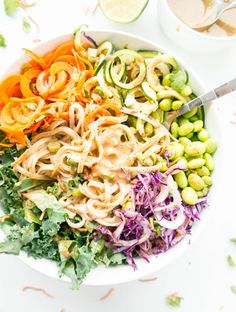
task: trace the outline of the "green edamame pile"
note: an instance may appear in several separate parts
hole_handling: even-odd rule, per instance
[[[139,165],[146,166],[154,166],[164,174],[170,166],[175,165],[180,159],[186,169],[180,172],[176,171],[172,174],[176,183],[181,192],[183,201],[188,204],[193,205],[202,197],[207,194],[212,183],[211,174],[214,168],[213,154],[217,151],[217,144],[215,140],[211,138],[208,132],[204,127],[204,112],[202,107],[196,108],[177,118],[171,125],[170,131],[171,135],[171,142],[165,149],[166,155],[161,148],[159,149],[154,146],[150,153],[143,153],[136,155]],[[154,136],[158,133],[158,127],[151,121],[154,119],[163,124],[171,111],[179,110],[184,105],[196,97],[189,83],[189,77],[187,72],[179,67],[179,65],[172,56],[158,53],[155,55],[143,51],[139,52],[144,56],[145,60],[147,75],[146,79],[141,83],[141,87],[133,86],[130,89],[130,83],[128,83],[128,90],[122,93],[122,97],[124,97],[124,105],[128,110],[129,117],[126,123],[137,130],[138,140],[144,143]],[[130,66],[130,58],[125,58],[127,62],[127,66]],[[138,117],[137,112],[141,113]]]
[[[213,183],[211,176],[210,176],[214,168],[213,154],[217,151],[217,144],[215,140],[210,137],[208,132],[204,127],[204,123],[201,112],[202,108],[200,109],[195,109],[178,118],[172,123],[170,131],[172,135],[177,141],[172,141],[167,149],[171,161],[177,161],[181,159],[183,160],[187,170],[180,171],[174,174],[174,179],[181,191],[181,195],[184,202],[190,205],[196,204],[197,200],[202,197],[207,195],[210,187]]]

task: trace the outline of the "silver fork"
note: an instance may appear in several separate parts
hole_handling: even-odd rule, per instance
[[[178,117],[188,112],[209,102],[219,98],[225,95],[234,91],[236,91],[236,78],[218,87],[213,90],[206,93],[192,100],[186,104],[182,106],[179,110],[173,111],[167,114],[166,121],[165,119],[164,126],[168,129],[170,129],[170,127],[173,121]]]

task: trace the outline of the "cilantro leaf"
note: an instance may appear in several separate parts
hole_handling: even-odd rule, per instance
[[[233,294],[234,293],[236,296],[236,285],[232,285],[230,288]]]
[[[14,15],[14,14],[17,10],[19,6],[19,4],[18,0],[4,0],[4,5],[5,11],[8,16],[10,16]]]
[[[235,244],[236,244],[236,238],[231,238],[230,241],[231,242]]]
[[[236,285],[232,285],[230,288],[233,293],[236,294]]]
[[[231,257],[233,256],[228,255],[227,258],[227,262],[229,266],[234,267],[236,266],[236,265],[233,258]]]
[[[181,297],[176,293],[171,293],[173,294],[168,295],[166,301],[167,299],[167,304],[173,307],[180,307],[181,303],[181,301],[184,299]]]
[[[1,33],[0,35],[0,47],[1,47],[5,48],[6,46],[6,42],[5,38]]]
[[[23,18],[22,21],[22,28],[25,33],[29,33],[31,30],[31,25],[27,19],[25,18]]]

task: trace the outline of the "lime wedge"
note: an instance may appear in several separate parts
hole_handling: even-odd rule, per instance
[[[105,16],[112,20],[116,22],[124,23],[128,23],[133,21],[137,19],[141,14],[147,5],[148,4],[148,0],[100,0],[99,2],[101,10],[102,10]]]

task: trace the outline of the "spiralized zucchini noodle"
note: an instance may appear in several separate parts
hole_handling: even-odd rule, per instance
[[[203,127],[203,120],[202,110],[195,110],[173,122],[170,132],[164,127],[163,123],[169,111],[179,108],[195,96],[188,82],[188,74],[182,69],[171,55],[155,51],[140,50],[136,51],[127,48],[116,50],[110,41],[105,41],[99,45],[85,33],[77,31],[73,41],[65,42],[43,56],[38,56],[35,52],[24,49],[31,59],[22,68],[21,72],[6,77],[0,85],[0,128],[5,135],[0,143],[3,154],[9,149],[15,148],[19,154],[11,162],[11,167],[18,180],[16,184],[25,212],[24,218],[30,224],[42,225],[50,216],[49,210],[64,212],[64,220],[55,223],[71,230],[71,237],[76,233],[91,233],[93,241],[104,239],[106,248],[112,249],[114,254],[123,253],[128,263],[135,266],[133,256],[138,255],[146,259],[148,255],[165,251],[189,233],[192,224],[205,206],[210,183],[208,173],[214,168],[209,168],[212,159],[207,144],[199,135]],[[59,253],[65,258],[73,258],[76,252],[72,247],[73,238],[65,238],[58,234],[53,240],[58,242]],[[189,165],[192,160],[198,160],[197,166]],[[197,175],[197,186],[194,185],[193,175]],[[197,170],[206,170],[203,174],[197,174]],[[10,214],[0,222],[9,218],[15,220]]]

